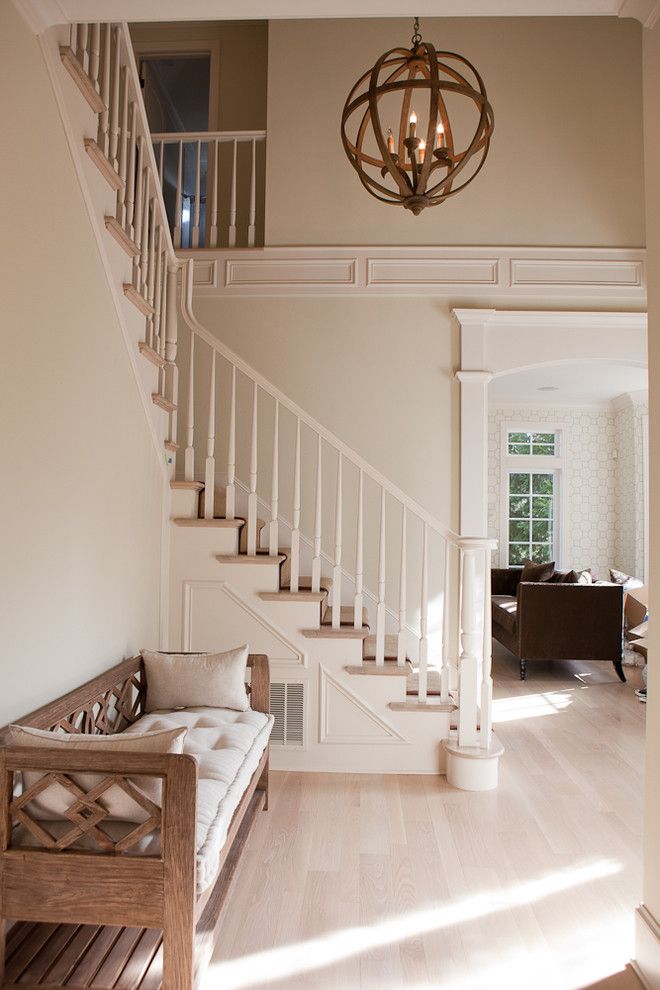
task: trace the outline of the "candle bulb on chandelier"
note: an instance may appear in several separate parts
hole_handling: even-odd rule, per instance
[[[395,147],[394,136],[391,128],[388,128],[387,136],[388,150],[390,154],[394,154]]]
[[[442,123],[438,123],[436,130],[436,135],[437,147],[444,147],[444,126]]]
[[[415,111],[412,111],[409,118],[409,138],[415,138],[416,134],[417,116]]]
[[[426,144],[423,138],[420,142],[418,149],[418,158],[419,164],[423,164],[425,160],[425,152]]]

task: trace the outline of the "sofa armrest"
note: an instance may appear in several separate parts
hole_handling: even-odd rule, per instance
[[[522,572],[522,568],[513,567],[509,568],[491,568],[491,593],[494,595],[505,595],[515,597],[517,593],[517,589],[521,579]]]
[[[251,654],[248,659],[248,666],[251,670],[250,699],[252,709],[266,714],[270,713],[270,685],[269,662],[267,655]]]
[[[520,640],[520,658],[526,660],[599,660],[620,661],[622,657],[623,629],[623,598],[622,587],[617,585],[588,585],[521,582],[518,587],[517,621]]]

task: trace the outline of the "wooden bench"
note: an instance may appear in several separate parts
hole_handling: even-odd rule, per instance
[[[44,748],[0,748],[0,987],[68,985],[176,990],[188,990],[196,985],[211,956],[219,928],[221,913],[241,852],[258,811],[268,806],[268,744],[233,816],[214,881],[198,896],[196,886],[196,834],[197,766],[192,756],[89,752],[64,753]],[[71,834],[55,842],[14,795],[14,776],[25,770],[36,770],[70,784],[67,774],[93,771],[131,788],[129,776],[155,776],[163,779],[162,803],[137,830],[142,838],[157,829],[161,832],[159,855],[130,855],[120,841],[114,843],[101,831],[98,851],[90,852],[67,848],[76,836],[95,834],[94,810],[83,794],[71,816]],[[25,726],[72,733],[107,734],[120,732],[145,714],[146,676],[140,656],[123,662],[61,698],[16,721]],[[269,713],[269,667],[266,655],[249,656],[251,707],[257,711]],[[12,832],[20,823],[40,846],[12,845]]]

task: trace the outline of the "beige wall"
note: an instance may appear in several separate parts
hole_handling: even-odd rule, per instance
[[[644,101],[647,247],[648,251],[649,373],[650,555],[650,613],[657,617],[660,612],[660,527],[658,523],[660,512],[660,116],[660,24],[651,31],[646,31],[644,37]],[[658,623],[656,619],[650,646],[649,683],[649,698],[647,708],[647,756],[644,867],[644,903],[660,925],[660,682]],[[649,986],[660,986],[660,946],[656,940],[654,979]],[[638,943],[638,956],[644,947]]]
[[[220,44],[219,103],[218,130],[257,130],[266,128],[266,104],[268,49],[268,24],[264,21],[219,22],[144,23],[131,25],[130,30],[134,44],[139,48],[139,42],[216,41]]]
[[[147,644],[158,643],[158,619],[162,475],[121,334],[41,53],[12,4],[3,4],[0,15],[0,116],[3,121],[0,166],[5,191],[0,258],[2,305],[0,380],[1,461],[4,476],[0,490],[1,539],[0,630],[0,724],[45,702]]]
[[[463,53],[483,74],[495,114],[495,133],[488,161],[476,181],[458,196],[416,218],[403,209],[382,204],[367,194],[343,153],[339,133],[342,108],[353,82],[388,48],[409,42],[411,20],[280,20],[269,23],[267,244],[463,244],[640,246],[643,242],[641,90],[641,26],[637,21],[611,18],[508,18],[422,19],[423,34],[439,46]]]

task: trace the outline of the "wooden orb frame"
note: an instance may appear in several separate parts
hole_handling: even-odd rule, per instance
[[[416,216],[426,207],[439,205],[471,183],[485,163],[494,127],[494,115],[481,77],[472,64],[460,54],[436,50],[432,44],[422,41],[416,25],[412,49],[396,48],[383,54],[371,69],[364,73],[351,90],[343,110],[341,128],[342,142],[347,155],[367,191],[381,201],[393,205],[402,205]],[[445,94],[456,94],[473,101],[478,114],[478,122],[472,138],[464,150],[456,150],[445,98]],[[379,102],[384,94],[402,93],[398,140],[395,133],[395,151],[390,152],[379,112]],[[422,138],[410,135],[409,119],[413,95],[428,100],[428,128],[425,136],[426,148],[422,162],[419,153]],[[381,156],[377,158],[364,151],[364,142],[371,128]],[[362,110],[355,140],[349,138],[347,132],[349,121]],[[389,175],[395,183],[392,190],[367,170],[370,166],[385,180]],[[444,128],[443,146],[434,147],[438,123]],[[465,74],[466,70],[474,76],[475,85],[471,84]],[[474,166],[465,172],[470,161]]]

